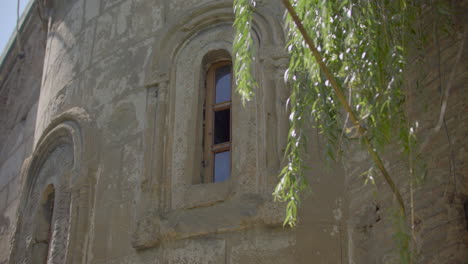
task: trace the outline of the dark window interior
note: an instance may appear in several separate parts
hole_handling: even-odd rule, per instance
[[[223,110],[215,112],[215,116],[214,125],[215,127],[214,132],[215,130],[214,137],[214,144],[218,144],[228,142],[230,141],[230,109],[225,109],[227,110]]]

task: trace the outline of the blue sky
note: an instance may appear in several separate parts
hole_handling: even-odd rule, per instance
[[[12,33],[16,26],[17,14],[17,8],[18,0],[0,0],[0,54],[2,54],[7,43]],[[29,0],[20,0],[20,18],[24,8],[28,5]]]

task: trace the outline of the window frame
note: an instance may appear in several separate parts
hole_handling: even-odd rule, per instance
[[[232,107],[233,83],[232,60],[223,60],[212,64],[209,67],[206,74],[205,85],[205,98],[203,106],[203,159],[202,163],[203,177],[203,183],[217,183],[215,180],[215,167],[214,160],[216,154],[229,151],[230,152],[229,169],[229,174],[228,181],[232,176],[232,120]],[[216,104],[216,72],[219,68],[230,65],[231,66],[230,91],[230,100]],[[215,130],[215,113],[221,111],[229,109],[230,118],[229,123],[229,141],[217,144],[214,144]]]

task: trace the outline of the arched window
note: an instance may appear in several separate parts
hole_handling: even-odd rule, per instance
[[[55,191],[53,185],[49,185],[46,189],[44,193],[36,215],[35,222],[34,244],[33,248],[32,257],[37,264],[47,263],[48,254],[52,238],[52,221],[54,210]]]
[[[203,115],[203,156],[203,166],[204,182],[221,182],[230,178],[231,170],[231,104],[232,82],[232,65],[231,61],[222,61],[213,64],[207,71],[206,80],[206,92]]]

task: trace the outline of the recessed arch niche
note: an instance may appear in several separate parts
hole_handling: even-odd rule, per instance
[[[93,202],[92,181],[93,175],[88,174],[91,163],[81,159],[88,152],[90,157],[94,157],[95,153],[94,148],[90,148],[86,137],[90,132],[90,118],[82,109],[72,109],[65,112],[52,121],[38,140],[32,157],[28,158],[23,165],[21,179],[21,192],[16,231],[13,240],[13,249],[11,254],[10,263],[81,263],[86,257],[86,243],[88,228],[88,221]]]
[[[35,262],[39,264],[43,264],[47,263],[49,250],[52,237],[52,219],[54,212],[55,189],[53,184],[49,184],[45,189],[39,202],[38,207],[36,211],[33,223],[34,223],[34,228],[32,237],[33,241],[32,250],[32,258]]]

